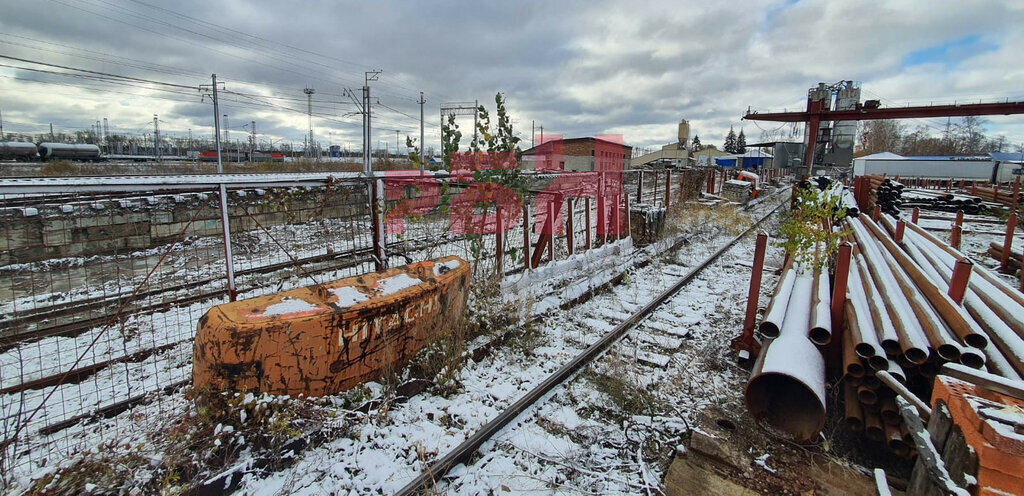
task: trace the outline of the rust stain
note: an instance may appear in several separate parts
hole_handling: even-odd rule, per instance
[[[193,358],[193,383],[197,388],[265,392],[276,394],[319,396],[336,393],[378,377],[386,370],[406,365],[434,334],[457,321],[465,307],[469,277],[469,264],[454,256],[339,280],[317,287],[308,287],[215,306],[199,320]],[[381,294],[380,280],[404,275],[419,281],[389,294]],[[339,295],[366,297],[359,301],[348,299],[340,302]]]

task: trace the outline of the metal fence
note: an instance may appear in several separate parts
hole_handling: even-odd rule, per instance
[[[551,196],[542,187],[554,176],[532,175],[519,211],[498,211],[488,202],[473,202],[471,212],[493,223],[501,216],[502,231],[452,232],[451,201],[470,186],[441,176],[441,200],[421,213],[400,218],[401,229],[374,236],[375,222],[383,228],[387,213],[403,201],[423,195],[415,186],[381,202],[382,208],[370,209],[373,183],[382,191],[381,181],[357,176],[295,175],[232,178],[225,186],[214,176],[196,178],[12,180],[0,187],[0,429],[4,430],[0,452],[1,488],[16,478],[24,482],[37,470],[103,445],[146,442],[188,409],[182,392],[191,380],[192,343],[199,318],[213,305],[227,301],[229,270],[239,299],[363,274],[381,267],[454,254],[470,260],[476,280],[524,270],[529,259],[538,264],[601,244],[599,202],[608,212],[623,212],[627,202],[651,204],[682,201],[702,190],[708,171],[682,173],[625,171],[622,175],[622,194],[601,200],[574,190]],[[557,213],[549,242],[544,236],[547,212]],[[375,258],[375,238],[383,245],[386,261]],[[604,222],[618,221],[624,230],[630,216],[617,214]],[[230,230],[226,237],[222,219],[226,215]]]

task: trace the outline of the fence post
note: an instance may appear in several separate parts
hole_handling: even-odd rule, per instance
[[[222,182],[219,186],[219,195],[220,211],[223,233],[225,253],[227,284],[227,290],[229,301],[236,301],[237,291],[235,286],[233,262],[230,233],[230,227],[227,204],[227,194],[225,185]]]
[[[501,206],[499,202],[496,209],[496,236],[495,240],[496,248],[496,273],[500,280],[502,276],[503,250],[503,222]]]
[[[643,192],[644,174],[644,170],[639,170],[638,173],[637,199],[638,204],[643,202]]]
[[[377,179],[371,176],[369,184],[370,200],[370,210],[372,225],[371,233],[373,237],[372,241],[375,267],[375,271],[381,271],[386,269],[385,257],[382,239],[384,233],[383,228],[383,213],[379,203],[380,186]]]
[[[670,206],[671,202],[670,194],[671,190],[671,171],[666,168],[665,189],[665,206],[667,210]],[[628,210],[627,213],[628,216]]]
[[[762,231],[757,234],[752,270],[748,292],[744,323],[740,335],[734,338],[731,343],[731,348],[749,354],[745,357],[741,355],[743,360],[755,357],[759,354],[761,346],[753,337],[755,325],[757,308],[759,300],[761,282],[768,235]]]
[[[591,233],[592,229],[591,220],[591,201],[590,197],[585,197],[585,225],[586,229],[585,242],[585,249],[588,250],[591,248]]]
[[[571,256],[574,254],[574,224],[573,220],[574,212],[574,202],[573,198],[566,198],[567,214],[567,234],[566,232],[567,249],[568,255]]]
[[[1016,213],[1012,211],[1009,217],[1008,216],[1006,231],[1004,238],[1003,248],[999,270],[1002,272],[1006,272],[1008,268],[1009,258],[1012,248],[1013,235],[1016,227],[1017,222]]]
[[[548,223],[551,232],[548,244],[548,252],[549,262],[553,262],[555,259],[553,248],[557,232],[556,215],[557,209],[555,199],[552,199],[552,201],[548,203],[547,209],[548,215]]]
[[[951,230],[951,238],[950,245],[954,248],[958,250],[960,249],[961,240],[962,232],[962,223],[964,214],[962,210],[958,210],[954,222],[954,224]]]
[[[628,197],[628,195],[624,195],[624,207],[626,219],[626,231],[625,236],[620,236],[620,238],[628,236],[631,236],[632,231],[631,230],[631,226],[630,203]]]
[[[898,243],[902,243],[904,237],[905,227],[905,222],[902,218],[897,221],[894,236],[894,241]]]
[[[530,228],[529,205],[528,203],[524,201],[523,206],[523,247],[524,269],[525,270],[531,269],[530,238]]]
[[[970,260],[965,257],[961,257],[956,262],[951,277],[950,284],[947,295],[959,305],[962,304],[972,270],[973,264]]]

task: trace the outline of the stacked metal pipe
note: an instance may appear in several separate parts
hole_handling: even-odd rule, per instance
[[[831,310],[833,328],[825,325],[830,306],[829,275],[787,262],[758,332],[771,341],[764,347],[746,389],[747,408],[761,425],[801,443],[814,440],[825,420],[823,395],[828,343],[837,342],[836,367],[842,370],[846,414],[850,427],[888,446],[895,454],[908,455],[913,446],[895,406],[898,390],[918,401],[929,397],[933,378],[944,363],[955,362],[1018,380],[1024,373],[1024,295],[987,270],[976,266],[970,278],[972,264],[959,252],[916,225],[883,214],[877,223],[864,216],[848,217],[834,225],[849,232],[846,239],[852,246],[844,303]],[[844,204],[852,204],[852,195],[844,191]]]
[[[903,184],[886,177],[877,175],[869,175],[862,178],[870,192],[869,205],[870,210],[876,205],[880,207],[882,212],[891,215],[898,215],[902,202],[902,192],[904,188]]]
[[[981,212],[983,206],[981,197],[961,194],[954,194],[931,190],[917,189],[904,189],[901,196],[902,200],[901,207],[905,210],[917,207],[923,210],[928,210],[950,212],[962,211],[967,214],[977,214]]]
[[[892,400],[898,393],[884,381],[877,380],[883,371],[897,383],[923,399],[929,398],[932,381],[942,363],[955,362],[974,368],[986,367],[992,373],[1018,379],[1024,372],[1024,319],[1013,316],[1024,310],[1024,296],[985,269],[975,266],[960,303],[953,274],[957,264],[970,268],[970,262],[959,252],[914,224],[897,225],[902,221],[883,215],[877,224],[863,217],[847,221],[852,232],[849,238],[855,245],[847,294],[846,330],[843,353],[846,418],[851,429],[864,432],[869,439],[885,443],[894,454],[907,455],[912,445]],[[872,354],[877,345],[882,351]]]

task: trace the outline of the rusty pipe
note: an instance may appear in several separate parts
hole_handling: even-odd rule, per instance
[[[876,390],[866,385],[863,384],[857,388],[857,398],[863,405],[870,406],[877,405],[878,397]]]
[[[890,239],[886,237],[880,228],[872,223],[865,223],[876,235],[897,260],[942,318],[949,328],[964,344],[983,350],[987,344],[987,340],[983,332],[971,325],[965,311],[944,291],[940,290],[933,279],[929,278],[917,264]],[[895,229],[891,223],[891,219],[886,215],[886,226]]]
[[[883,424],[878,414],[870,409],[863,409],[864,423],[864,430],[865,436],[870,440],[877,442],[883,442],[885,439],[885,433]]]
[[[1013,300],[1019,305],[1024,306],[1024,295],[1004,282],[996,275],[987,269],[979,265],[975,265],[973,273],[988,281],[997,291],[1001,292],[1007,297]],[[952,256],[954,260],[965,257],[964,253],[954,249],[940,240],[930,233],[918,226],[909,226],[912,230],[923,238],[929,241],[937,248]],[[972,277],[970,285],[973,285],[978,278]]]
[[[810,324],[810,328],[808,336],[812,343],[821,346],[826,346],[831,340],[832,336],[831,313],[831,299],[829,293],[829,276],[827,272],[819,269],[815,271],[814,280]]]
[[[879,250],[873,255],[878,257],[877,262],[887,267],[897,286],[909,303],[911,311],[931,346],[938,352],[940,357],[947,361],[958,361],[960,357],[960,347],[956,345],[943,324],[926,299],[917,289],[907,273],[903,269],[898,261],[894,258],[889,250]],[[873,240],[881,242],[880,238],[873,236],[866,226],[871,225],[858,219],[850,219],[850,225],[854,227],[855,234],[862,245]]]
[[[848,426],[855,432],[861,432],[864,428],[864,421],[863,417],[862,406],[857,398],[855,386],[845,382],[844,387],[844,402],[845,418]]]
[[[855,261],[856,269],[861,286],[864,290],[864,295],[867,299],[873,326],[880,346],[886,355],[897,355],[901,353],[900,340],[894,325],[892,317],[886,309],[888,307],[871,277],[870,273],[863,256],[858,256]]]
[[[901,419],[896,403],[892,394],[886,394],[881,397],[878,403],[880,416],[884,424],[896,424],[900,423]]]
[[[865,375],[864,367],[854,348],[854,343],[851,335],[860,333],[852,302],[848,300],[845,305],[845,309],[847,326],[846,332],[842,332],[842,347],[843,369],[848,376],[860,378]]]
[[[818,348],[807,339],[807,328],[810,316],[810,295],[813,283],[810,276],[795,275],[794,285],[778,337],[762,349],[745,389],[745,402],[748,410],[758,423],[786,436],[799,443],[807,443],[816,439],[825,423],[825,373],[824,360]]]
[[[914,314],[909,302],[904,294],[899,289],[892,272],[884,264],[880,265],[882,257],[874,245],[863,244],[859,243],[860,253],[875,285],[881,298],[888,303],[886,307],[893,322],[895,330],[898,336],[900,348],[910,363],[917,365],[923,363],[927,360],[927,351],[928,341],[918,321],[912,318]],[[850,219],[849,225],[855,226],[854,219]]]
[[[986,348],[988,358],[987,365],[997,373],[1006,377],[1019,378],[1024,374],[1024,357],[1017,350],[1024,350],[1024,341],[1009,326],[1006,319],[1001,318],[984,300],[976,288],[969,285],[964,296],[964,306],[974,320],[986,333],[995,348],[990,347]],[[925,240],[915,235],[908,238],[920,255],[931,262],[936,268],[935,272],[945,281],[951,281],[951,276],[948,272],[954,269],[948,266],[946,254],[936,249]]]
[[[792,257],[789,257],[784,265],[773,295],[765,312],[764,317],[758,327],[758,332],[762,334],[765,338],[772,339],[778,337],[783,321],[796,278],[796,274],[793,268],[793,262]]]
[[[895,423],[884,423],[886,443],[890,451],[897,456],[902,457],[910,456],[911,450],[910,446],[904,438],[903,433],[899,422]]]
[[[879,380],[896,394],[904,398],[917,409],[920,416],[926,421],[930,418],[931,413],[931,409],[926,403],[921,400],[902,384],[901,384],[890,374],[884,371],[880,371],[875,374]]]

